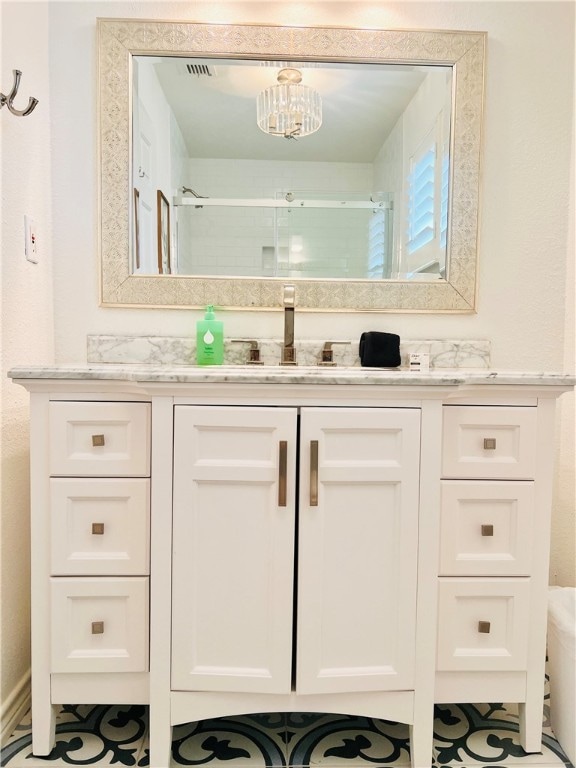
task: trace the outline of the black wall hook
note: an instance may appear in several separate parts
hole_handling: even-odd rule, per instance
[[[39,101],[35,98],[30,96],[28,105],[25,109],[19,110],[13,107],[13,102],[18,92],[18,90],[22,73],[18,70],[13,70],[14,78],[14,83],[12,89],[8,95],[6,96],[0,92],[0,108],[6,105],[11,113],[17,116],[28,116],[34,109]]]

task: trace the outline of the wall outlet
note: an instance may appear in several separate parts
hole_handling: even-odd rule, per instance
[[[34,264],[38,264],[38,253],[37,230],[35,221],[30,216],[24,215],[25,231],[25,251],[26,259]]]

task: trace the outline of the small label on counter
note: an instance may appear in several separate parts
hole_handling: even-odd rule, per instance
[[[430,364],[430,357],[429,353],[410,353],[409,360],[409,370],[420,371],[425,371],[429,370]]]

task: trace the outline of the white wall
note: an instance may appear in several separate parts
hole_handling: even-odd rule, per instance
[[[1,111],[4,234],[3,341],[8,345],[2,367],[30,361],[42,363],[51,357],[50,286],[50,212],[53,220],[54,318],[58,362],[84,362],[87,333],[189,334],[200,312],[99,308],[96,245],[97,175],[95,18],[101,16],[178,19],[215,22],[250,22],[314,25],[484,30],[488,32],[488,59],[479,278],[479,303],[476,315],[360,314],[296,313],[296,333],[302,338],[358,337],[363,330],[381,329],[399,333],[403,337],[489,338],[495,368],[561,371],[565,365],[573,369],[573,315],[566,314],[565,297],[573,303],[573,231],[569,239],[569,180],[574,158],[570,148],[573,119],[574,3],[564,2],[368,2],[357,0],[256,3],[239,0],[235,2],[101,2],[5,3],[2,34],[3,88],[7,70],[17,66],[24,70],[24,88],[42,99],[37,116],[19,120]],[[4,562],[3,610],[11,610],[10,629],[3,621],[5,666],[2,691],[11,689],[27,662],[27,529],[25,419],[25,396],[11,388],[3,403],[3,420],[14,423],[14,440],[3,449],[3,541],[10,556]],[[563,541],[574,519],[572,426],[569,405],[563,405],[560,460],[552,569],[564,583],[574,583],[573,555]],[[229,312],[225,320],[231,335],[254,337],[279,336],[282,318],[271,312]],[[21,262],[21,218],[28,210],[40,220],[45,261],[35,268]]]
[[[1,412],[2,426],[0,446],[1,464],[1,617],[0,625],[2,718],[16,702],[20,693],[25,691],[29,666],[29,538],[28,393],[8,380],[5,372],[13,366],[29,363],[52,363],[54,358],[53,337],[51,216],[50,92],[48,78],[48,10],[45,4],[3,4],[1,10],[1,41],[0,90],[6,94],[12,88],[12,68],[23,72],[19,95],[14,105],[22,110],[32,94],[40,100],[31,116],[22,118],[11,115],[5,107],[0,113],[0,152],[2,213],[1,246]],[[24,214],[32,216],[37,223],[39,263],[35,266],[24,259]]]

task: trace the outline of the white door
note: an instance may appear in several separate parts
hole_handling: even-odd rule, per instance
[[[172,685],[175,690],[193,690],[289,693],[291,685],[295,505],[296,409],[268,408],[175,406],[174,487]]]
[[[411,689],[414,685],[415,628],[419,485],[420,413],[418,409],[311,408],[302,410],[301,431],[297,647],[297,692],[303,694],[358,691]]]
[[[155,187],[156,167],[156,135],[153,123],[146,109],[135,91],[134,97],[133,124],[133,181],[132,220],[132,273],[158,274],[158,262],[155,233],[156,213]],[[134,82],[136,87],[139,78],[135,77]],[[138,61],[133,59],[136,67]]]

